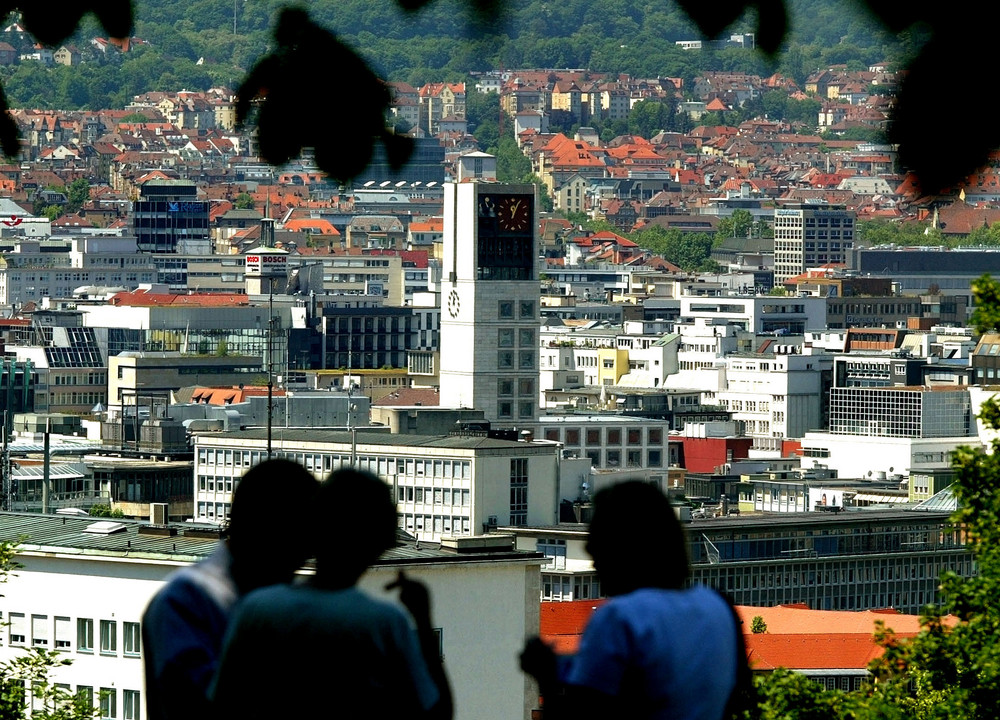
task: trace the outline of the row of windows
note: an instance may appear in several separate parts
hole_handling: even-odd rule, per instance
[[[534,418],[535,412],[535,405],[533,401],[527,401],[521,400],[517,405],[518,417],[526,420]],[[505,419],[512,419],[514,416],[515,403],[508,401],[500,401],[497,405],[497,412],[498,418]]]
[[[558,442],[562,441],[569,445],[577,446],[581,444],[581,437],[585,438],[585,445],[590,446],[613,445],[621,445],[624,437],[627,445],[638,446],[642,444],[644,431],[647,445],[661,445],[663,441],[663,429],[659,427],[650,427],[646,428],[634,427],[624,429],[615,427],[603,428],[564,428],[563,438],[560,437],[560,428],[548,427],[543,430],[543,434],[546,440]]]
[[[468,535],[471,531],[470,519],[468,517],[405,513],[400,513],[398,517],[398,527],[410,533],[429,533],[446,534],[450,533]]]
[[[434,488],[426,487],[409,487],[399,486],[397,499],[400,503],[404,502],[421,503],[440,505],[463,506],[468,507],[470,503],[471,491],[467,489]]]
[[[94,715],[102,720],[113,720],[118,718],[118,690],[113,687],[100,687],[96,706],[93,686],[83,685],[77,685],[75,695],[83,699],[86,704],[98,710]],[[139,690],[122,689],[121,693],[122,701],[122,720],[141,720],[141,695]],[[33,713],[53,710],[50,706],[46,705],[45,700],[33,696],[29,703]],[[70,685],[61,683],[55,683],[54,688],[62,691],[64,696],[70,694]],[[23,681],[13,681],[21,685],[21,694],[26,695]]]
[[[222,522],[228,519],[231,507],[231,503],[219,502],[203,502],[199,501],[197,504],[197,517],[200,519],[206,519],[211,521]]]
[[[63,616],[50,617],[45,615],[10,612],[7,619],[7,640],[9,645],[38,647],[46,649],[69,650],[73,643],[73,627],[71,618]],[[99,620],[99,651],[101,655],[118,655],[118,620]],[[141,635],[139,622],[122,622],[122,654],[127,657],[139,657],[141,649]],[[82,653],[94,653],[95,629],[94,620],[90,618],[78,618],[76,622],[76,651]]]
[[[541,578],[541,599],[551,601],[567,601],[603,598],[598,578],[595,574],[573,575],[562,575],[542,573]]]
[[[370,472],[384,478],[392,475],[467,480],[472,478],[471,461],[405,458],[359,455],[355,465],[360,469]],[[228,450],[209,448],[199,448],[197,462],[199,489],[209,491],[213,489],[217,492],[231,492],[237,479],[214,476],[210,472],[219,467],[249,468],[267,459],[266,451],[250,450]],[[351,456],[333,453],[281,451],[275,451],[274,456],[297,462],[312,473],[328,473],[336,468],[351,465]]]

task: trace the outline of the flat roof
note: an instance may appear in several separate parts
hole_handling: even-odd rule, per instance
[[[553,444],[544,442],[518,442],[473,435],[426,435],[390,434],[381,429],[357,428],[357,445],[377,445],[398,447],[485,450],[496,449],[528,448],[551,450]],[[321,444],[352,444],[352,433],[348,431],[333,431],[317,429],[289,428],[277,427],[272,429],[272,443],[301,442]],[[199,434],[199,440],[267,440],[266,427],[235,431]],[[289,448],[277,448],[284,451]]]
[[[175,562],[196,562],[212,554],[219,541],[219,526],[199,523],[172,523],[158,527],[176,531],[175,535],[148,533],[155,527],[142,520],[113,519],[114,526],[121,529],[107,533],[86,532],[87,528],[99,522],[107,522],[106,518],[82,516],[10,512],[0,512],[0,540],[18,544],[22,550],[87,556]],[[540,553],[510,549],[455,551],[444,549],[437,543],[417,540],[400,531],[397,535],[397,546],[389,550],[377,561],[376,565],[392,565],[461,562],[537,561],[544,557]],[[277,515],[272,529],[276,542],[280,542],[282,518]]]

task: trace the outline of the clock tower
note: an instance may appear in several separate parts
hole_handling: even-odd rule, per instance
[[[445,185],[444,212],[444,244],[441,293],[440,405],[484,410],[486,419],[496,424],[511,425],[536,418],[538,399],[539,313],[538,247],[535,186],[471,182]]]

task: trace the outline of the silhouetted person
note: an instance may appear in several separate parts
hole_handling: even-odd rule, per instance
[[[316,546],[317,569],[314,583],[269,587],[250,594],[238,607],[226,638],[213,693],[215,716],[237,720],[287,718],[451,718],[451,694],[444,674],[431,621],[428,593],[422,584],[408,579],[401,573],[387,588],[400,588],[400,601],[409,609],[417,628],[398,605],[370,596],[356,587],[359,577],[396,541],[397,515],[389,486],[374,476],[351,468],[335,471],[320,489],[318,509],[324,525]]]
[[[209,717],[208,689],[216,670],[223,640],[233,606],[245,594],[260,587],[291,581],[295,572],[312,553],[311,516],[319,484],[299,463],[277,459],[263,462],[250,469],[236,484],[225,538],[209,558],[172,574],[163,588],[151,600],[144,613],[142,623],[147,715],[148,720],[201,720]],[[277,511],[294,507],[294,519],[282,519]]]
[[[538,680],[543,698],[546,720],[566,717],[692,720],[718,720],[724,716],[739,679],[747,677],[745,655],[741,654],[742,635],[729,603],[715,591],[702,586],[685,587],[689,574],[683,531],[666,497],[655,486],[639,482],[624,482],[596,493],[587,546],[604,591],[611,598],[592,614],[576,654],[560,659],[538,638],[529,641],[521,658],[522,668]]]

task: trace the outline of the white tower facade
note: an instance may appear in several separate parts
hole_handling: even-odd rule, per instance
[[[444,212],[444,238],[441,327],[440,402],[442,406],[479,408],[491,422],[512,423],[533,419],[537,413],[539,340],[539,297],[536,187],[532,184],[518,185],[470,182],[445,185]]]

